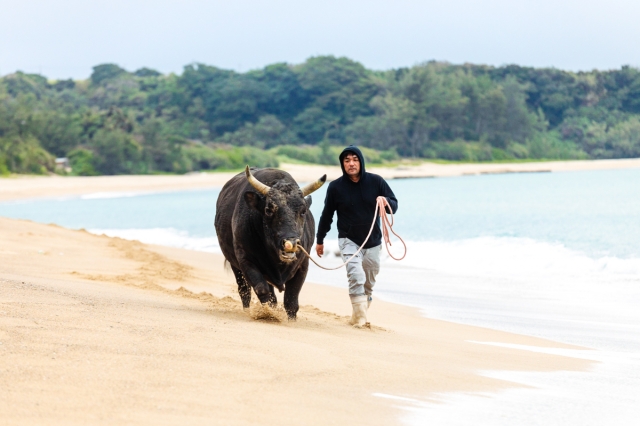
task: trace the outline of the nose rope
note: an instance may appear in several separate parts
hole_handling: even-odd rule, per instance
[[[358,254],[362,251],[364,246],[369,239],[375,226],[378,215],[380,214],[382,231],[385,243],[385,247],[390,257],[398,261],[404,259],[407,253],[407,249],[406,244],[402,238],[397,234],[393,230],[394,219],[391,207],[385,197],[379,196],[376,201],[376,207],[374,211],[374,216],[372,224],[368,234],[362,245],[346,262],[336,267],[331,268],[325,267],[317,263],[301,245],[297,243],[297,247],[315,264],[319,267],[326,270],[336,270],[346,265]],[[389,231],[401,241],[404,247],[404,253],[401,257],[397,258],[391,254],[389,247],[391,244],[389,235]],[[386,212],[386,207],[389,207],[389,211],[392,219],[390,221]]]

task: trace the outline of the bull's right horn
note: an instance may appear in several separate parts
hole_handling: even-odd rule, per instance
[[[326,181],[326,174],[319,179],[318,180],[307,185],[302,188],[301,189],[304,198],[305,197],[312,193],[321,187]]]
[[[252,174],[248,165],[247,164],[245,171],[245,172],[247,179],[252,186],[261,194],[265,196],[266,196],[271,188],[257,180]]]

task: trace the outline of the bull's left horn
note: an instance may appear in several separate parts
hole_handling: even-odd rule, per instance
[[[321,187],[326,181],[326,174],[319,179],[318,180],[307,185],[302,188],[301,189],[304,198],[305,197],[312,193]]]
[[[268,186],[257,180],[252,174],[248,165],[247,164],[245,171],[245,172],[247,179],[252,186],[261,194],[265,196],[266,196],[271,188]]]

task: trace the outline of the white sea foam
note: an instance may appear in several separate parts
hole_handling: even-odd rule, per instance
[[[480,374],[496,379],[513,382],[526,386],[512,388],[495,393],[450,393],[436,395],[437,404],[426,401],[407,401],[403,408],[408,412],[403,417],[404,422],[411,425],[437,424],[442,425],[488,425],[492,426],[531,425],[636,425],[640,414],[640,394],[636,391],[640,385],[640,353],[545,348],[490,342],[471,342],[598,361],[589,371],[541,373],[536,372],[488,371]]]
[[[403,261],[398,262],[390,258],[383,248],[382,253],[382,261],[385,267],[395,267],[421,269],[456,276],[505,278],[512,279],[548,278],[554,280],[570,278],[575,279],[588,277],[592,279],[597,276],[603,278],[609,277],[636,279],[640,278],[640,258],[631,258],[625,259],[612,256],[593,258],[585,254],[566,248],[563,244],[542,242],[526,238],[494,237],[479,238],[453,241],[407,241],[408,251],[407,256]],[[89,232],[140,241],[146,243],[206,251],[220,251],[216,237],[193,237],[186,232],[171,228],[152,228],[150,229],[94,229]],[[320,263],[332,267],[341,264],[342,260],[338,255],[338,241],[325,240],[325,257],[319,258],[312,252],[314,259]],[[391,249],[395,256],[403,252],[397,243]]]
[[[128,198],[140,196],[145,195],[149,195],[155,193],[150,191],[142,191],[134,192],[136,191],[118,192],[99,192],[80,195],[79,198],[84,200],[105,199]]]
[[[580,276],[598,274],[612,274],[636,277],[640,276],[640,259],[636,258],[623,259],[611,256],[593,258],[583,253],[566,248],[563,244],[543,242],[527,238],[497,237],[483,237],[453,241],[430,241],[408,242],[408,254],[402,265],[459,275],[502,277],[513,278],[539,276]],[[393,246],[394,256],[399,249]]]
[[[129,240],[134,240],[149,244],[153,244],[206,252],[220,253],[220,248],[216,237],[197,237],[189,236],[187,232],[174,229],[175,228],[153,228],[149,229],[89,229],[88,231],[99,236],[103,234],[112,237],[117,237]]]
[[[382,394],[376,396],[393,399],[408,412],[402,419],[409,425],[437,424],[442,425],[600,425],[605,424],[636,425],[640,412],[640,258],[623,259],[611,256],[593,257],[557,244],[522,238],[488,237],[454,241],[408,241],[408,257],[400,263],[383,254],[383,265],[376,284],[376,293],[379,298],[420,308],[425,316],[547,338],[599,349],[586,351],[516,347],[599,361],[590,371],[545,373],[501,371],[480,372],[484,375],[525,385],[531,388],[517,387],[496,393],[439,395],[439,402],[410,400]],[[343,270],[328,272],[311,266],[309,280],[347,288],[346,274]],[[327,266],[336,266],[342,259],[331,254],[337,249],[337,241],[326,241],[324,250],[330,253],[318,261]]]

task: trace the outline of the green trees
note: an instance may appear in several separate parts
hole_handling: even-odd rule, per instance
[[[180,75],[166,75],[145,67],[131,73],[115,64],[98,64],[87,81],[49,81],[43,76],[18,72],[0,78],[0,172],[43,173],[55,171],[53,157],[69,156],[74,174],[181,173],[197,170],[241,167],[247,159],[256,165],[277,165],[277,155],[303,161],[332,162],[337,147],[352,143],[375,150],[368,155],[378,158],[410,157],[439,158],[457,161],[485,161],[530,158],[615,158],[639,156],[640,98],[640,70],[626,66],[618,70],[573,73],[555,69],[539,69],[515,66],[496,67],[429,62],[408,68],[386,71],[371,71],[351,59],[320,55],[297,65],[278,63],[245,74],[202,64],[189,64]]]
[[[539,112],[530,108],[527,104],[526,86],[520,83],[512,75],[495,82],[487,75],[475,76],[470,70],[445,64],[431,62],[407,70],[400,74],[400,80],[395,72],[387,72],[387,81],[382,92],[371,100],[370,105],[375,112],[374,116],[360,117],[345,129],[348,140],[378,149],[395,148],[402,156],[441,158],[452,160],[490,161],[496,151],[501,158],[519,158],[528,156],[522,146],[538,132],[546,130],[546,122]]]
[[[0,174],[6,174],[10,172],[19,173],[30,173],[41,174],[53,169],[54,165],[54,157],[42,147],[39,141],[34,135],[39,128],[38,123],[38,117],[33,112],[38,110],[38,98],[43,90],[43,83],[41,78],[25,75],[20,73],[6,79],[6,84],[0,87]]]
[[[54,165],[54,160],[53,156],[43,149],[35,138],[29,135],[24,136],[16,135],[10,135],[0,139],[0,171],[3,175],[10,171],[16,173],[41,174],[53,169]]]
[[[581,148],[592,158],[627,158],[640,157],[640,117],[633,116],[626,120],[618,122],[614,125],[608,126],[604,123],[600,123],[587,120],[577,120],[572,123],[576,126],[571,129],[573,132],[572,136],[578,143]],[[568,126],[563,129],[568,130]]]
[[[260,148],[270,148],[279,145],[294,144],[298,142],[297,136],[273,115],[264,115],[255,123],[247,122],[243,127],[232,133],[226,133],[215,141],[217,142],[234,146],[252,146]]]
[[[115,64],[101,64],[93,67],[93,71],[90,77],[92,84],[96,85],[100,85],[106,81],[113,80],[120,76],[127,74],[127,71]]]

